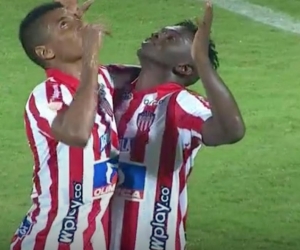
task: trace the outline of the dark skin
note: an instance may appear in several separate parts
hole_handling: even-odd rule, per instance
[[[244,137],[245,131],[245,125],[238,106],[231,92],[218,74],[213,68],[208,56],[208,47],[213,15],[211,2],[207,2],[205,8],[205,14],[203,19],[200,23],[196,36],[184,27],[166,27],[160,31],[152,35],[142,43],[142,47],[137,52],[140,61],[141,69],[136,85],[136,90],[145,90],[167,82],[176,82],[184,86],[189,86],[200,77],[206,92],[207,98],[210,104],[212,113],[212,117],[205,121],[202,127],[202,134],[203,142],[208,146],[216,146],[235,143],[239,141]],[[131,72],[133,77],[135,72]]]
[[[56,141],[60,141],[70,146],[85,147],[89,139],[94,123],[98,98],[97,89],[98,91],[98,57],[101,41],[101,28],[96,25],[84,25],[81,19],[72,12],[64,8],[60,8],[47,13],[40,21],[42,26],[44,27],[46,39],[44,44],[35,48],[37,54],[46,64],[46,68],[54,68],[81,80],[75,96],[69,107],[59,112],[52,124],[51,129],[52,135]]]
[[[160,31],[154,34],[143,42],[142,46],[137,53],[140,61],[141,69],[136,86],[136,90],[141,90],[148,89],[167,82],[176,82],[184,86],[188,86],[195,82],[200,77],[206,92],[207,97],[211,107],[212,113],[212,117],[205,121],[202,127],[202,135],[204,143],[208,146],[216,146],[235,143],[241,140],[245,134],[245,125],[238,106],[232,94],[216,71],[213,68],[210,62],[208,54],[208,48],[212,22],[213,18],[212,2],[206,2],[204,18],[200,21],[197,34],[195,36],[183,27],[166,27]],[[122,73],[111,70],[112,75],[117,85],[129,82],[134,79],[138,72],[135,68],[122,72]],[[78,9],[76,0],[60,0],[63,1],[68,1],[68,6],[72,6],[72,9]]]

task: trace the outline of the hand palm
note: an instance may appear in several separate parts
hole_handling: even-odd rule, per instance
[[[191,55],[194,60],[196,60],[202,58],[208,57],[209,44],[211,28],[212,25],[213,15],[212,5],[210,1],[206,1],[205,6],[205,11],[204,16],[203,18],[198,20],[198,29],[194,37],[194,38],[191,51]]]

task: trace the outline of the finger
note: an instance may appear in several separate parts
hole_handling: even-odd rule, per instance
[[[203,23],[204,27],[203,27],[206,34],[207,35],[211,34],[210,33],[211,28],[213,19],[213,9],[212,2],[209,0],[207,0],[205,3],[205,11],[203,19]]]
[[[84,14],[90,7],[93,3],[95,1],[93,0],[87,0],[87,2],[86,0],[80,8],[80,11]]]
[[[105,21],[100,17],[96,22],[95,27],[100,30],[103,35],[106,35],[111,36],[111,31]]]

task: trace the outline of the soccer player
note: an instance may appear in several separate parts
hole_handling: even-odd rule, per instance
[[[79,250],[108,249],[109,237],[109,213],[108,206],[117,181],[117,171],[115,167],[115,158],[110,158],[112,154],[118,155],[118,141],[115,122],[112,110],[113,83],[105,67],[98,67],[98,54],[101,43],[101,35],[104,31],[97,25],[84,25],[79,16],[68,10],[59,3],[47,3],[39,6],[30,11],[20,24],[19,39],[26,54],[34,63],[46,71],[47,79],[33,89],[26,104],[24,117],[27,136],[34,160],[33,187],[31,197],[33,204],[13,237],[10,250]]]
[[[238,107],[231,93],[215,70],[213,64],[217,62],[214,50],[209,50],[211,25],[213,16],[211,2],[206,2],[204,18],[198,27],[191,22],[184,22],[174,26],[166,27],[145,40],[138,52],[141,68],[141,72],[138,78],[121,96],[121,100],[115,108],[115,112],[120,140],[119,179],[118,186],[112,204],[112,231],[111,250],[139,250],[143,249],[158,250],[186,250],[187,186],[187,180],[192,169],[195,156],[202,144],[209,146],[216,146],[235,143],[242,139],[245,133],[245,126]],[[198,79],[199,75],[208,96],[208,103],[199,95],[190,92],[184,87],[195,83]]]

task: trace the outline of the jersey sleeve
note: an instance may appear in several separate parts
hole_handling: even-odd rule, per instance
[[[202,140],[202,126],[205,121],[212,116],[211,110],[207,101],[202,96],[195,94],[191,93],[185,90],[178,94],[176,102],[177,104],[175,112],[178,126],[188,130],[192,132],[194,137],[195,136]]]
[[[29,98],[26,106],[25,113],[32,128],[34,128],[44,135],[52,139],[51,128],[53,121],[59,112],[63,111],[65,109],[69,106],[73,98],[72,95],[67,88],[63,85],[55,84],[57,83],[45,82],[47,83],[37,86],[31,94]]]
[[[109,88],[109,89],[112,93],[115,87],[115,84],[111,75],[108,67],[106,66],[100,66],[98,70],[98,80],[99,84],[105,84],[106,87]]]
[[[121,89],[129,85],[137,79],[140,73],[141,69],[141,67],[137,65],[126,65],[128,64],[121,65],[115,64],[111,64],[106,66],[106,68],[110,75],[114,85],[115,90],[116,89]]]

